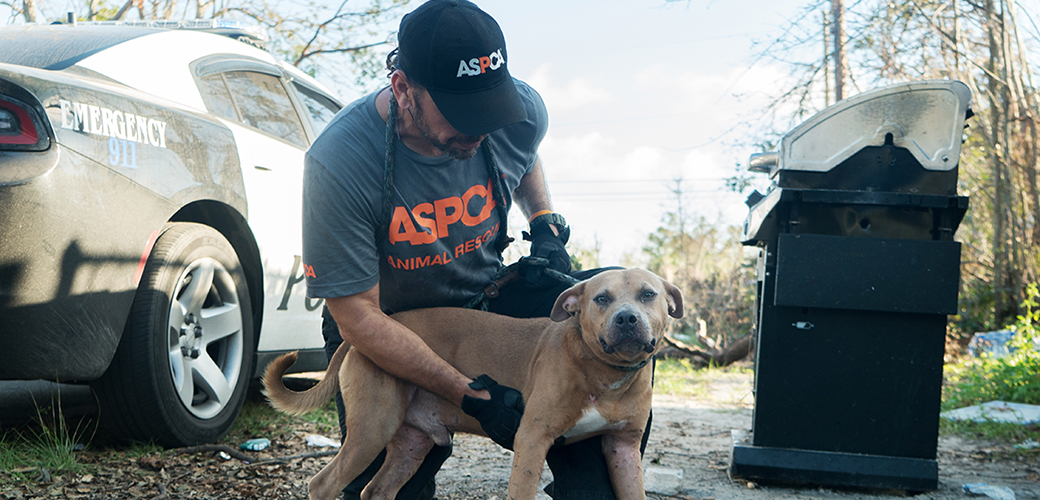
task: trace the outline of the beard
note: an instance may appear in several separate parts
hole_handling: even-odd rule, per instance
[[[478,148],[462,148],[459,144],[468,144],[479,143],[485,136],[476,136],[458,135],[449,139],[447,142],[443,142],[434,137],[425,115],[424,108],[420,101],[416,99],[414,108],[408,110],[418,131],[423,138],[432,146],[443,152],[448,157],[458,160],[466,160],[472,158],[475,154]]]

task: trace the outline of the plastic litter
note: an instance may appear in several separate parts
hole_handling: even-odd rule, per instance
[[[1029,439],[1014,446],[1016,449],[1025,450],[1040,448],[1040,443],[1033,439]]]
[[[311,434],[306,436],[306,443],[308,446],[329,447],[340,447],[340,443],[336,441],[325,436]]]
[[[976,422],[998,422],[1025,425],[1040,423],[1040,406],[998,401],[992,401],[983,404],[951,410],[940,414],[944,418],[952,420],[970,420]]]
[[[995,500],[1016,500],[1015,494],[1010,488],[1003,486],[994,486],[983,483],[970,483],[963,485],[963,491],[970,494],[985,496]]]
[[[996,331],[976,333],[972,338],[967,347],[967,350],[970,355],[977,357],[983,354],[988,354],[993,357],[998,358],[1008,355],[1010,352],[1007,344],[1014,334],[1011,330],[1001,330]]]
[[[269,439],[265,438],[257,438],[255,439],[251,439],[240,445],[240,448],[244,450],[255,451],[261,451],[269,447],[271,443]]]

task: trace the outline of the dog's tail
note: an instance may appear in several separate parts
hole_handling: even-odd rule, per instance
[[[287,414],[298,415],[319,408],[332,398],[339,389],[338,376],[340,367],[346,354],[351,347],[345,341],[336,351],[330,361],[324,376],[316,385],[304,391],[292,391],[285,386],[282,380],[282,376],[297,360],[297,352],[291,352],[283,355],[271,362],[266,369],[263,378],[263,393],[274,408]]]

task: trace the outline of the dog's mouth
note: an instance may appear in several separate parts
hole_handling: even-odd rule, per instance
[[[607,354],[622,353],[620,354],[631,355],[641,352],[652,353],[656,349],[657,339],[653,338],[645,342],[632,338],[625,339],[613,345],[609,344],[605,338],[601,336],[599,339],[603,351]]]

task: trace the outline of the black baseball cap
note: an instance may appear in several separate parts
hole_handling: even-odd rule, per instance
[[[398,35],[398,65],[408,78],[425,87],[442,114],[455,129],[466,135],[483,135],[527,118],[527,114],[507,67],[507,55],[504,37],[497,22],[474,4],[465,0],[430,0],[402,18]]]

